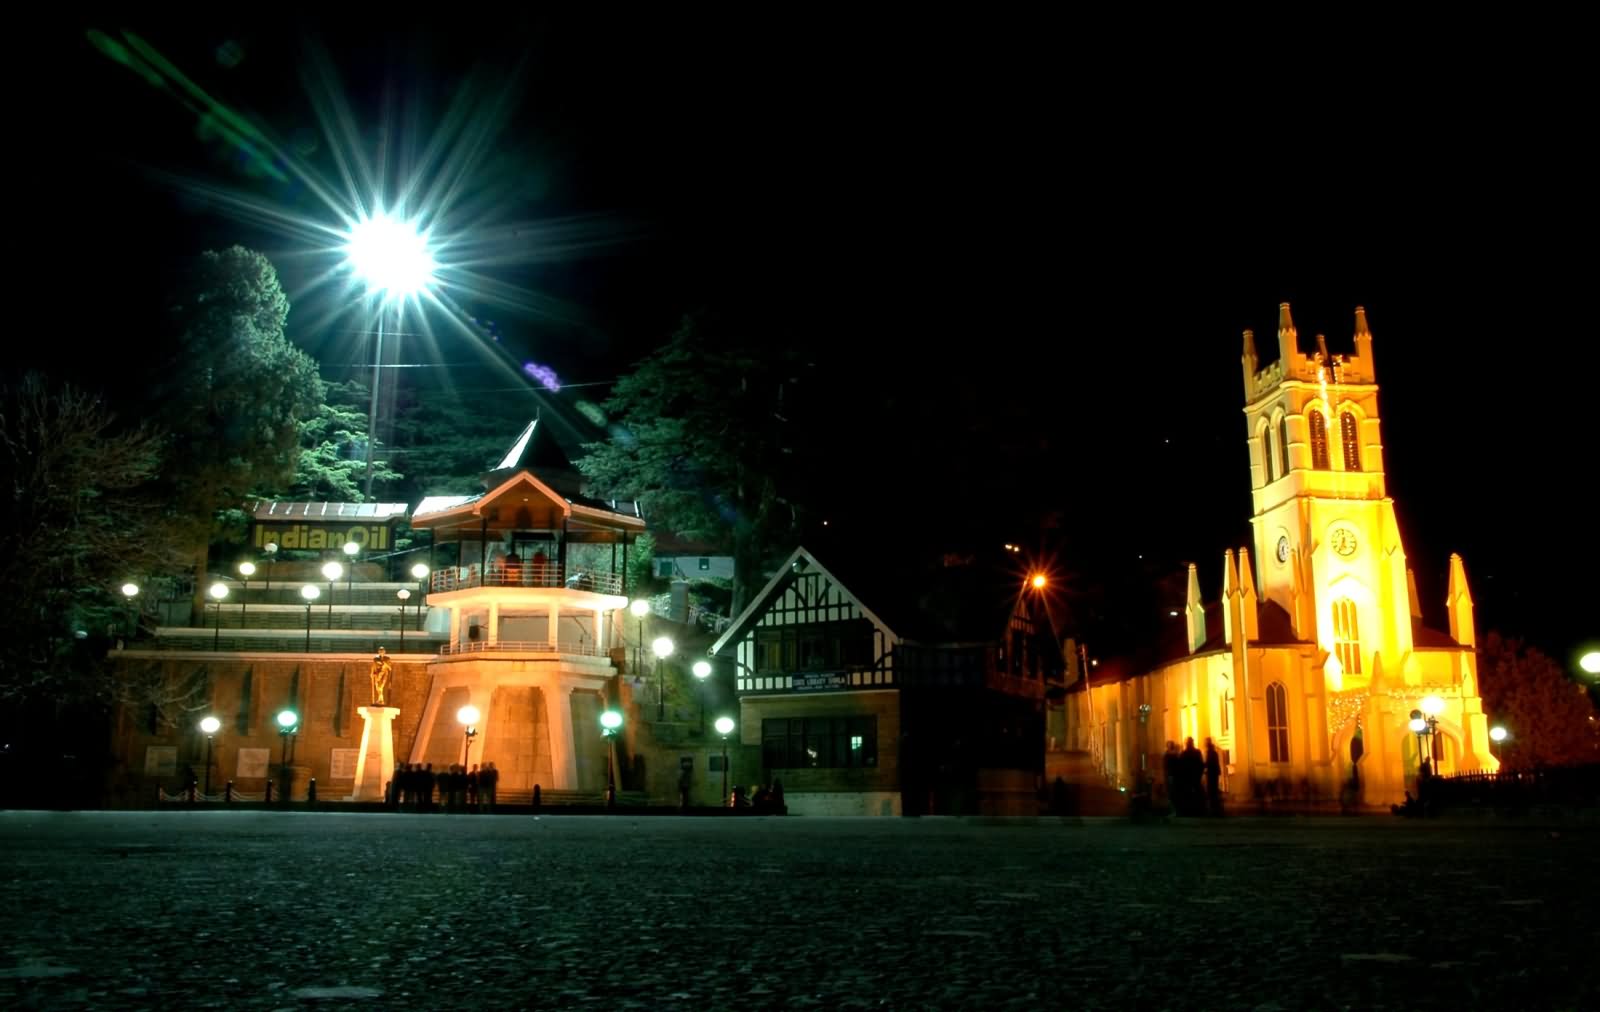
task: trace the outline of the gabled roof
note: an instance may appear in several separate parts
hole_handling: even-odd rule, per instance
[[[521,486],[530,487],[554,506],[564,517],[583,516],[617,522],[624,526],[642,530],[645,525],[635,503],[593,499],[589,497],[564,495],[548,485],[527,469],[520,469],[508,475],[494,488],[484,493],[468,496],[435,496],[424,499],[412,516],[413,527],[430,527],[442,520],[483,516],[484,507]]]
[[[797,573],[796,564],[821,573],[858,603],[866,615],[902,641],[930,645],[993,643],[1000,641],[1019,602],[1020,580],[1002,568],[977,562],[948,566],[931,557],[898,559],[884,549],[867,553],[840,553],[825,562],[805,546],[797,548],[712,647],[714,654],[744,636]],[[1040,632],[1054,635],[1049,622],[1042,620]]]

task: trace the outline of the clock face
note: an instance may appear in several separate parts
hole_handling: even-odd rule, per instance
[[[1355,533],[1348,528],[1340,527],[1333,531],[1331,537],[1331,543],[1335,552],[1342,557],[1348,557],[1354,554],[1358,548],[1358,543]]]
[[[1276,557],[1278,562],[1282,563],[1286,562],[1289,555],[1289,542],[1287,536],[1280,536],[1276,545]]]

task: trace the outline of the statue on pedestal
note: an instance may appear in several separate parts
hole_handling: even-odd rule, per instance
[[[387,688],[392,675],[393,668],[391,659],[386,655],[386,648],[380,646],[372,662],[370,671],[373,705],[378,706],[387,706]]]

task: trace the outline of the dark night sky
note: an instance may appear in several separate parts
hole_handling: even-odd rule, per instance
[[[1097,571],[1135,563],[1163,574],[1194,558],[1213,594],[1223,547],[1246,539],[1249,500],[1241,413],[1240,330],[1253,326],[1269,355],[1277,302],[1291,300],[1304,340],[1325,331],[1337,351],[1348,342],[1354,305],[1368,307],[1382,385],[1388,476],[1431,620],[1439,623],[1447,553],[1464,553],[1485,625],[1525,631],[1556,651],[1597,633],[1592,493],[1575,471],[1594,457],[1578,424],[1585,361],[1570,353],[1587,325],[1588,259],[1568,249],[1595,219],[1576,122],[1588,122],[1573,64],[1505,37],[1441,45],[1436,35],[1330,25],[1229,46],[1075,21],[968,20],[617,12],[531,20],[487,12],[396,30],[332,23],[102,18],[38,27],[12,66],[14,192],[23,194],[25,285],[12,291],[37,313],[23,356],[83,376],[137,347],[164,277],[194,251],[238,241],[273,254],[297,303],[290,332],[331,371],[363,357],[342,335],[293,329],[308,314],[297,287],[309,273],[283,239],[241,223],[161,172],[314,211],[306,197],[244,175],[222,146],[197,137],[194,115],[88,45],[84,30],[136,31],[204,90],[331,166],[301,78],[310,43],[323,46],[361,123],[388,121],[425,138],[463,81],[511,94],[514,110],[479,178],[506,221],[583,220],[596,244],[558,257],[494,268],[497,280],[562,301],[555,315],[491,308],[512,352],[551,364],[570,382],[609,380],[662,339],[684,311],[713,307],[779,346],[810,347],[843,408],[883,383],[916,396],[902,424],[867,431],[818,482],[838,483],[841,522],[874,521],[988,503],[1009,537],[1014,502],[1064,509],[1063,562]],[[994,453],[959,450],[969,429]],[[230,41],[242,59],[227,67],[216,55]],[[529,403],[510,398],[508,429]]]

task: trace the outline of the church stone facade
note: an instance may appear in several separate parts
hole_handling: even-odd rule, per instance
[[[1478,689],[1473,606],[1462,559],[1452,555],[1447,596],[1448,631],[1426,629],[1385,478],[1385,463],[1372,337],[1363,309],[1356,309],[1353,355],[1332,355],[1319,334],[1315,352],[1303,353],[1287,303],[1279,315],[1277,361],[1260,363],[1253,333],[1243,334],[1244,409],[1253,496],[1253,544],[1225,553],[1220,602],[1204,603],[1197,566],[1189,566],[1186,651],[1129,678],[1079,680],[1068,697],[1067,730],[1073,747],[1089,749],[1110,781],[1133,789],[1144,770],[1159,780],[1165,742],[1213,738],[1226,757],[1226,790],[1234,797],[1288,796],[1386,806],[1413,790],[1424,759],[1439,773],[1496,769]],[[1420,738],[1409,725],[1417,709],[1437,710],[1436,732]]]

